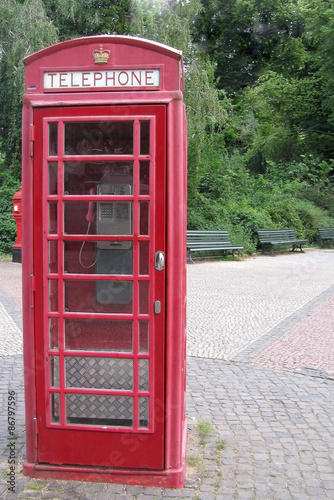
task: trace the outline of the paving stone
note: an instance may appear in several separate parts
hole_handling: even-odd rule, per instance
[[[197,471],[196,481],[187,478],[186,487],[179,490],[68,481],[37,482],[44,487],[41,491],[26,490],[32,479],[17,475],[17,487],[21,498],[116,500],[170,498],[202,498],[206,500],[227,500],[238,498],[314,500],[334,498],[334,383],[334,342],[328,332],[333,332],[334,290],[334,250],[307,250],[305,254],[283,254],[272,260],[263,256],[238,262],[206,262],[187,267],[188,295],[188,340],[187,416],[189,423],[189,436],[196,438],[195,425],[200,418],[210,422],[215,429],[202,449],[205,476],[200,482],[201,471]],[[8,388],[16,390],[18,404],[17,427],[18,458],[24,458],[24,402],[21,328],[20,265],[0,262],[0,338],[4,340],[0,347],[0,464],[6,464],[6,396]],[[217,456],[215,442],[226,439],[226,448]],[[1,481],[0,498],[12,498]]]
[[[323,498],[324,494],[324,490],[321,488],[315,488],[310,487],[306,488],[306,493],[312,497],[319,498]]]

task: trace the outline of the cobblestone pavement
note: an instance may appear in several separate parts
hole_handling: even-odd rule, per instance
[[[188,365],[187,414],[189,431],[187,477],[185,487],[179,490],[68,481],[43,481],[22,477],[19,464],[24,456],[24,402],[22,365],[20,279],[21,265],[9,262],[0,262],[0,460],[3,472],[0,484],[0,498],[95,499],[129,499],[188,498],[205,500],[256,499],[334,499],[334,249],[288,254],[280,253],[277,257],[259,256],[236,262],[201,262],[187,266],[188,280]],[[14,495],[7,490],[6,475],[8,470],[7,423],[6,419],[8,390],[15,391],[17,398],[16,482]]]

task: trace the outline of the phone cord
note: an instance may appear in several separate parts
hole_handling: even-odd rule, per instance
[[[80,265],[86,269],[92,268],[97,262],[97,258],[92,264],[88,265],[83,264],[82,259],[82,255],[83,251],[86,241],[83,241],[80,249],[79,256],[79,261]],[[89,220],[86,234],[87,236],[90,230],[91,223]]]

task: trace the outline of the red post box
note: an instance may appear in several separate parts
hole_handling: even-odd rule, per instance
[[[23,305],[27,451],[24,472],[28,476],[116,482],[180,488],[184,481],[186,438],[185,402],[186,190],[186,132],[185,109],[182,99],[183,70],[181,53],[172,48],[142,39],[110,35],[71,40],[42,50],[27,58],[23,118]]]
[[[22,185],[19,191],[14,194],[13,198],[13,216],[15,220],[16,224],[16,239],[15,243],[12,248],[12,261],[15,262],[21,263],[22,257],[22,211],[21,207],[22,197]]]

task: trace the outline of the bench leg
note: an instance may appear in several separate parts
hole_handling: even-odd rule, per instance
[[[267,253],[272,256],[276,256],[276,255],[273,250],[273,245],[266,244],[268,245],[262,245],[262,252],[263,254]]]
[[[290,250],[291,252],[295,251],[296,248],[299,248],[302,253],[305,253],[303,249],[302,250],[302,245],[293,245],[292,249]]]
[[[191,252],[189,249],[187,257],[187,263],[192,264],[194,264],[194,262],[191,257]]]
[[[332,248],[333,246],[332,244],[333,240],[329,239],[323,239],[322,242],[322,247],[325,248]]]

